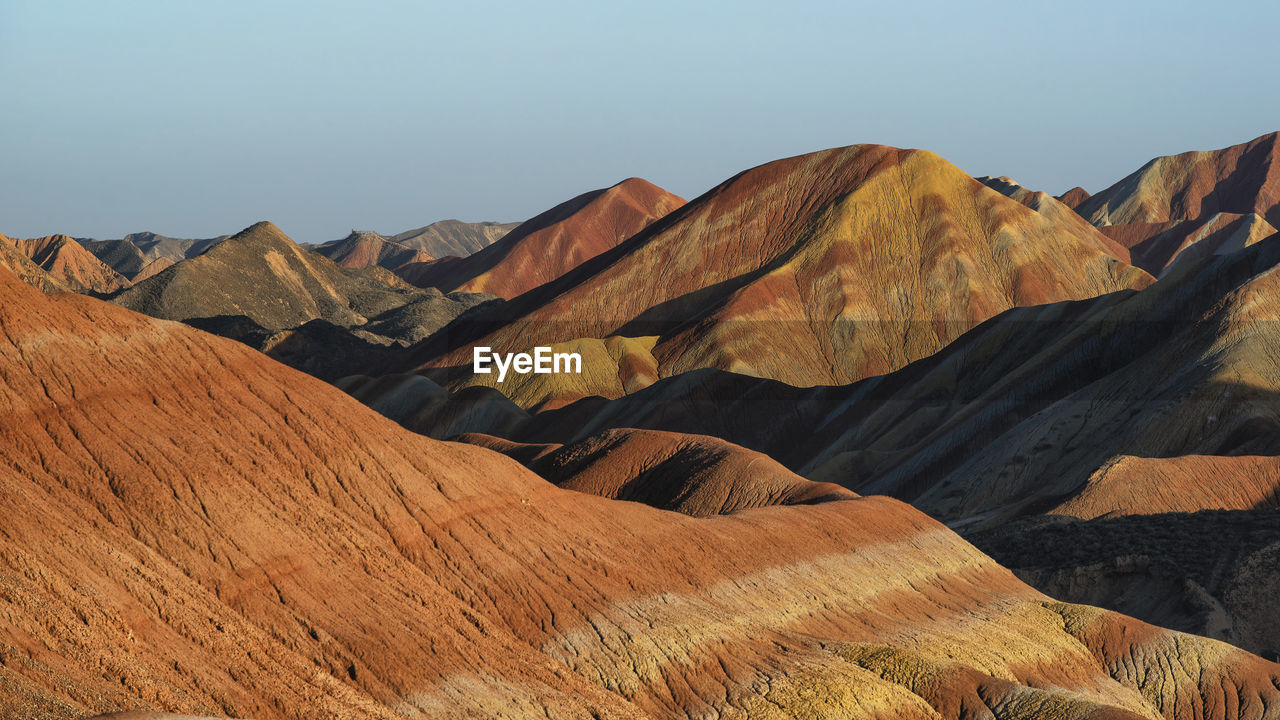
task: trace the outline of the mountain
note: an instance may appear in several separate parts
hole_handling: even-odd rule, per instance
[[[1280,710],[1280,666],[1214,641],[1168,631],[1102,610],[1050,601],[934,521],[900,502],[863,498],[698,518],[561,490],[495,452],[411,435],[327,385],[232,342],[80,295],[45,296],[0,270],[0,448],[0,510],[6,519],[0,562],[0,715],[68,718],[121,709],[245,717],[746,717],[963,718],[986,712],[998,717],[1265,718]]]
[[[33,262],[17,245],[13,239],[0,234],[0,265],[14,274],[24,282],[46,293],[57,292],[68,292],[69,288]]]
[[[1273,225],[1280,225],[1280,133],[1269,133],[1246,143],[1212,151],[1195,151],[1155,158],[1133,173],[1080,204],[1076,210],[1096,225],[1117,225],[1139,223],[1169,223],[1205,217],[1217,213],[1257,213]]]
[[[1162,626],[1223,640],[1273,660],[1280,660],[1280,629],[1275,622],[1280,610],[1280,510],[1263,510],[1144,514],[1083,520],[1067,516],[1050,516],[1027,519],[969,536],[971,541],[1001,563],[1014,569],[1020,578],[1060,599],[1102,605],[1132,615],[1159,620]]]
[[[621,429],[607,431],[570,445],[532,445],[516,443],[486,435],[462,435],[456,439],[504,453],[559,487],[621,500],[633,501],[698,517],[731,513],[755,507],[801,504],[856,498],[855,494],[838,485],[806,481],[767,456],[712,437],[645,430]]]
[[[406,345],[419,342],[442,330],[446,330],[451,323],[468,317],[498,301],[491,294],[456,292],[445,294],[431,288],[418,292],[406,303],[371,318],[363,330],[400,341]]]
[[[452,258],[406,270],[405,277],[416,285],[451,290],[491,293],[506,298],[511,298],[556,279],[585,261],[602,253],[684,204],[684,200],[642,179],[630,178],[608,188],[588,192],[560,204],[520,225],[496,242],[466,257]]]
[[[152,260],[146,256],[132,243],[126,240],[111,240],[99,241],[76,238],[79,243],[101,261],[126,278],[133,280]]]
[[[127,279],[105,264],[70,237],[61,234],[31,239],[11,239],[13,246],[60,283],[72,291],[106,294],[119,290],[129,284]]]
[[[442,258],[450,256],[464,257],[480,250],[495,242],[516,227],[520,223],[506,223],[488,222],[468,223],[452,219],[437,222],[423,227],[396,234],[389,237],[390,241],[421,251],[434,258]]]
[[[1074,210],[1082,203],[1090,197],[1090,194],[1081,187],[1076,186],[1056,197],[1061,202]]]
[[[387,312],[421,296],[419,292],[398,288],[381,281],[338,266],[328,259],[299,247],[275,226],[266,222],[257,224],[211,247],[199,256],[178,263],[111,298],[116,304],[157,317],[176,320],[242,315],[268,330],[292,328],[318,318],[344,327],[363,324],[368,318]]]
[[[1103,231],[1120,243],[1130,245],[1133,262],[1160,276],[1180,262],[1213,254],[1222,254],[1235,251],[1253,244],[1276,233],[1276,229],[1258,214],[1216,213],[1206,217],[1172,223],[1140,223],[1103,227]]]
[[[1280,337],[1280,237],[1272,237],[1232,253],[1188,259],[1142,292],[1123,291],[1088,300],[1012,309],[983,323],[935,354],[889,374],[846,385],[797,388],[779,382],[707,369],[665,378],[611,400],[593,397],[533,413],[511,406],[489,429],[478,423],[468,428],[525,443],[577,443],[617,427],[709,435],[764,453],[811,481],[836,483],[861,494],[886,494],[902,499],[961,530],[1039,589],[1059,597],[1137,614],[1145,620],[1218,637],[1261,652],[1276,652],[1269,591],[1280,576],[1276,552],[1266,542],[1245,554],[1231,537],[1260,533],[1280,506]],[[414,402],[409,379],[390,377],[350,386],[350,392],[384,414],[426,433],[453,430],[429,421],[413,424],[461,396],[440,393]],[[1056,544],[1093,549],[1078,555],[1039,557],[1031,548]],[[1186,519],[1188,513],[1223,512],[1217,525]],[[1043,517],[1075,517],[1087,522],[1040,527]],[[1203,582],[1183,583],[1193,568],[1206,568]],[[1160,543],[1146,543],[1157,530]]]
[[[131,279],[135,284],[147,279],[174,265],[174,262],[166,257],[160,257],[149,262]]]
[[[1128,248],[1095,229],[1066,203],[1041,191],[1034,191],[1021,185],[1007,176],[996,177],[984,176],[976,179],[988,187],[1001,193],[1044,215],[1057,224],[1071,227],[1074,233],[1084,235],[1093,232],[1093,241],[1104,248],[1107,253],[1127,263],[1131,263],[1131,254]]]
[[[1149,284],[1152,278],[1108,254],[1108,243],[1090,227],[1063,224],[989,189],[931,152],[866,145],[835,149],[777,161],[743,172],[556,280],[515,299],[497,315],[472,322],[470,335],[453,335],[448,346],[424,345],[403,367],[431,370],[448,383],[496,384],[495,375],[468,378],[473,345],[485,345],[501,353],[579,341],[625,340],[632,343],[627,364],[608,351],[596,353],[604,364],[576,376],[527,376],[547,383],[520,402],[526,406],[568,395],[618,397],[618,386],[639,378],[629,368],[641,367],[645,378],[667,377],[702,367],[777,379],[790,385],[841,384],[894,370],[937,351],[980,322],[1010,307],[1084,298]],[[600,386],[578,387],[583,380],[596,378]]]
[[[168,257],[164,256],[155,257],[144,254],[134,243],[128,240],[106,240],[102,241],[76,238],[77,242],[101,261],[134,284],[148,278],[176,263]]]
[[[247,316],[237,315],[185,319],[185,324],[207,332],[240,342],[279,362],[318,378],[330,382],[362,371],[370,365],[379,362],[399,347],[393,340],[356,328],[343,327],[321,319],[311,320],[297,327],[278,330],[266,330]]]
[[[465,434],[487,434],[509,437],[529,421],[530,415],[496,389],[480,386],[466,387],[452,393],[424,376],[413,374],[394,374],[375,377],[355,373],[337,380],[334,384],[382,415],[394,420],[408,430],[437,439],[454,439]]]
[[[313,248],[314,251],[332,260],[340,266],[355,269],[377,266],[393,271],[406,264],[431,262],[433,257],[424,252],[390,240],[378,234],[353,230],[345,239],[322,244]]]
[[[594,398],[534,414],[507,437],[524,442],[571,442],[610,428],[629,427],[711,435],[765,453],[809,479],[837,483],[863,494],[890,494],[956,526],[991,525],[1028,514],[1065,513],[1088,516],[1269,507],[1280,501],[1280,475],[1270,457],[1280,456],[1280,365],[1274,361],[1280,296],[1280,236],[1235,253],[1188,262],[1142,292],[1124,291],[1089,300],[1013,309],[987,321],[936,354],[893,373],[844,386],[796,388],[778,382],[710,370],[681,374],[611,401]]]
[[[1243,144],[1212,151],[1196,151],[1155,158],[1134,173],[1075,206],[1079,213],[1114,239],[1131,249],[1136,264],[1155,274],[1163,272],[1181,251],[1205,238],[1210,238],[1209,247],[1200,253],[1222,252],[1222,247],[1234,248],[1240,241],[1221,242],[1220,226],[1242,220],[1249,226],[1242,237],[1258,239],[1280,225],[1280,150],[1277,145],[1280,133],[1272,133]]]
[[[442,294],[434,290],[429,290],[361,324],[343,326],[318,317],[291,328],[269,330],[245,315],[225,315],[185,318],[184,322],[201,330],[241,342],[290,367],[331,382],[350,376],[358,376],[370,367],[391,362],[404,347],[430,336],[483,305],[495,300],[494,296],[462,293]]]
[[[1275,363],[1280,295],[1280,236],[1233,253],[1186,261],[1143,292],[1122,291],[1087,300],[1011,309],[979,325],[939,352],[892,373],[843,386],[793,387],[779,382],[706,369],[665,378],[615,399],[589,398],[507,421],[506,438],[523,442],[573,443],[610,428],[642,428],[709,435],[764,453],[811,480],[835,482],[861,494],[883,493],[905,500],[956,526],[992,525],[1021,516],[1053,512],[1088,518],[1129,514],[1273,507],[1280,499],[1280,363]],[[396,406],[404,380],[351,387],[353,394],[397,419],[413,415],[415,405]]]
[[[149,231],[127,234],[122,240],[135,246],[149,259],[158,259],[163,258],[175,263],[200,255],[204,251],[230,236],[225,235],[203,239],[174,238],[157,234]]]

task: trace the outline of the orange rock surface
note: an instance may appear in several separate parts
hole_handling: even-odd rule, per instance
[[[73,291],[106,294],[113,292],[129,285],[129,281],[97,258],[73,239],[65,235],[53,235],[45,237],[30,239],[11,239],[15,247],[60,283]]]
[[[452,257],[403,269],[402,276],[421,287],[435,287],[447,292],[456,290],[494,294],[506,298],[511,298],[556,279],[589,259],[606,251],[684,204],[684,200],[640,178],[630,178],[611,187],[586,193],[563,203],[525,222],[491,245],[465,257]]]
[[[1239,237],[1256,241],[1280,226],[1280,133],[1270,133],[1247,143],[1211,151],[1192,151],[1153,159],[1137,171],[1075,206],[1076,211],[1116,240],[1134,251],[1134,263],[1158,275],[1187,247],[1206,239],[1203,254],[1240,249]],[[1248,217],[1249,228],[1242,232],[1220,233],[1221,227],[1238,218]],[[1233,235],[1238,240],[1223,240]]]
[[[276,364],[244,346],[82,296],[45,296],[0,270],[0,544],[0,716],[67,718],[122,709],[265,718],[534,717],[571,718],[749,717],[960,718],[964,717],[1265,718],[1280,709],[1280,667],[1220,643],[1154,628],[1116,614],[1052,603],[934,521],[895,500],[867,498],[698,518],[561,490],[495,452],[411,435],[324,383]]]
[[[1280,223],[1280,133],[1271,133],[1245,143],[1213,151],[1192,151],[1153,159],[1137,171],[1079,204],[1076,210],[1096,225],[1173,222],[1211,216],[1216,213],[1257,213],[1273,225]]]
[[[1077,186],[1072,188],[1061,195],[1057,196],[1058,200],[1070,208],[1074,209],[1090,197],[1090,194],[1081,187]]]
[[[15,241],[0,234],[0,265],[7,269],[23,281],[44,292],[60,292],[69,291],[68,287],[37,265],[17,245]]]
[[[1108,240],[1073,216],[1067,225],[989,189],[931,152],[868,145],[840,148],[773,162],[741,173],[606,253],[509,304],[498,318],[474,322],[471,335],[454,335],[449,346],[424,347],[414,360],[422,367],[469,369],[473,345],[486,345],[507,353],[584,338],[657,338],[652,350],[658,378],[706,367],[780,380],[793,385],[838,384],[892,371],[938,350],[976,324],[1010,307],[1082,298],[1149,284],[1151,277],[1108,254]],[[599,386],[574,389],[578,394],[618,397],[617,366],[597,368]],[[555,376],[540,376],[549,383],[520,402],[527,408],[560,393]]]
[[[634,501],[698,517],[735,512],[754,507],[803,504],[857,498],[856,494],[836,484],[811,482],[800,477],[767,456],[713,437],[647,430],[621,429],[607,431],[567,446],[520,444],[485,435],[462,435],[456,439],[504,453],[562,488],[623,500]]]

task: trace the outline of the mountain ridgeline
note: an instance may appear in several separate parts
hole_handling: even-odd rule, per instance
[[[443,222],[391,236],[361,230],[329,243],[301,246],[269,221],[206,241],[138,233],[119,240],[0,239],[0,578],[0,718],[159,720],[166,718],[724,718],[1258,720],[1280,719],[1280,606],[1280,266],[1274,134],[1236,147],[1161,157],[1096,195],[1077,187],[1055,197],[1002,177],[974,178],[929,151],[854,144],[748,168],[688,202],[639,177],[580,194],[518,224]],[[582,371],[473,373],[474,347],[510,354],[540,347],[579,354]]]

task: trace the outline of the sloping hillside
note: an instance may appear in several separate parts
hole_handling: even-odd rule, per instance
[[[28,239],[11,239],[13,246],[63,286],[73,291],[101,294],[108,294],[129,285],[128,280],[101,261],[71,238],[65,235],[53,235],[47,237]]]
[[[587,260],[608,250],[685,203],[682,199],[640,178],[629,178],[609,188],[588,192],[565,202],[525,222],[491,245],[467,257],[451,258],[403,270],[403,276],[422,287],[490,293],[506,298],[512,298],[558,278]]]
[[[342,268],[326,258],[302,249],[271,223],[258,223],[196,257],[176,264],[111,298],[119,305],[160,318],[180,320],[221,316],[245,315],[269,331],[295,327],[317,318],[343,326],[359,325],[371,318],[413,300],[418,294]]]
[[[773,162],[740,174],[617,246],[552,282],[518,298],[499,315],[472,323],[472,333],[451,338],[451,346],[425,346],[412,361],[421,367],[446,369],[436,375],[453,384],[466,380],[475,344],[510,352],[582,339],[653,338],[638,364],[655,366],[658,378],[707,367],[774,379],[793,385],[840,384],[892,371],[937,351],[975,325],[1011,307],[1082,298],[1148,285],[1151,277],[1108,254],[1105,239],[1086,225],[1062,224],[984,186],[932,153],[879,146],[851,146]],[[583,372],[605,383],[571,390],[579,396],[618,397],[617,383],[628,374],[611,354],[603,366]],[[548,385],[522,395],[526,407],[567,393],[556,382],[580,383],[583,378],[537,377]],[[494,384],[494,376],[478,376],[470,382]]]
[[[516,227],[519,223],[479,222],[469,223],[451,219],[437,222],[423,227],[391,235],[389,240],[421,251],[434,258],[442,258],[450,256],[464,257],[480,250],[495,242]]]
[[[231,342],[76,295],[45,297],[0,270],[0,376],[11,391],[0,397],[0,510],[6,518],[0,564],[0,711],[9,716],[78,717],[88,712],[134,709],[263,718],[326,717],[749,717],[962,718],[989,707],[996,717],[1260,718],[1273,716],[1280,702],[1280,667],[1228,646],[1151,627],[1107,612],[1050,602],[941,526],[899,502],[869,498],[700,519],[560,490],[493,452],[412,436],[326,385]]]

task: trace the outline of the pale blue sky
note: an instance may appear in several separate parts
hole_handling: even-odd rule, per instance
[[[637,174],[691,199],[735,172],[771,159],[844,144],[875,142],[932,149],[973,174],[1007,174],[1034,188],[1058,192],[1078,183],[1095,192],[1157,154],[1230,145],[1280,128],[1280,93],[1275,92],[1280,2],[1115,2],[786,2],[333,2],[0,0],[0,232],[19,237],[59,232],[104,238],[145,229],[176,236],[211,236],[269,218],[301,242],[338,238],[353,227],[392,233],[445,218],[521,220],[578,193]]]

